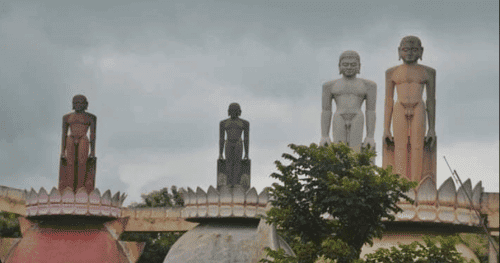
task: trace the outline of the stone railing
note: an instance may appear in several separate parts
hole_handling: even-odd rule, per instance
[[[477,209],[480,213],[484,212],[484,207],[482,207],[482,202],[483,188],[481,182],[477,183],[473,190],[470,179],[467,179],[461,187],[457,191],[452,178],[450,177],[437,189],[433,181],[429,178],[421,182],[415,190],[411,190],[406,194],[416,202],[413,205],[405,200],[400,201],[399,205],[404,211],[396,215],[396,221],[434,222],[449,223],[473,226],[481,224],[475,212],[471,207],[470,202],[466,194],[467,193],[472,200],[472,206]]]
[[[67,188],[61,193],[57,188],[53,187],[49,195],[43,186],[38,193],[31,189],[26,198],[26,213],[28,217],[51,215],[82,215],[95,216],[118,217],[122,216],[120,208],[126,197],[125,193],[120,196],[120,192],[118,192],[112,197],[109,189],[101,196],[100,192],[96,187],[89,195],[83,187],[74,192],[69,188]]]
[[[239,187],[232,188],[222,187],[217,190],[211,186],[207,192],[198,187],[195,192],[190,188],[178,190],[182,193],[185,203],[185,207],[168,208],[120,208],[125,198],[125,193],[121,197],[118,192],[112,198],[109,189],[101,196],[98,189],[88,195],[81,191],[74,194],[70,191],[62,194],[54,188],[49,195],[42,187],[39,192],[22,190],[0,186],[0,211],[6,211],[24,215],[32,216],[58,214],[74,214],[119,217],[130,217],[132,222],[138,221],[131,229],[135,231],[184,231],[193,227],[194,223],[184,222],[188,218],[239,217],[256,218],[264,214],[269,207],[269,196],[265,190],[258,194],[254,187],[246,191]],[[451,177],[437,189],[434,183],[430,180],[424,180],[415,190],[411,190],[408,195],[416,201],[413,205],[403,200],[398,204],[404,211],[396,215],[396,221],[448,223],[460,225],[477,226],[479,221],[465,194],[467,192],[473,201],[473,206],[483,214],[488,214],[488,226],[494,234],[498,235],[499,218],[498,193],[484,193],[481,181],[473,189],[470,180],[466,180],[463,186],[457,190]]]
[[[26,214],[25,202],[27,191],[9,187],[3,186],[0,185],[0,211],[4,211],[17,214],[24,215]]]
[[[28,191],[24,190],[3,186],[0,185],[0,197],[5,198],[7,198],[11,200],[24,203],[26,198],[27,192]]]
[[[206,193],[199,186],[195,193],[189,186],[186,190],[182,188],[179,191],[184,199],[185,207],[181,212],[181,217],[188,219],[191,218],[226,218],[230,217],[237,218],[256,218],[265,214],[269,201],[269,195],[265,189],[259,195],[254,187],[246,191],[240,186],[236,186],[232,188],[228,186],[221,186],[218,191],[211,185]]]

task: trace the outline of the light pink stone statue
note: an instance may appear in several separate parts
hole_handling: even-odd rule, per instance
[[[362,147],[370,146],[373,150],[375,146],[374,136],[375,124],[376,90],[376,84],[372,81],[355,77],[360,71],[360,58],[358,53],[354,51],[344,51],[339,58],[339,70],[343,77],[339,79],[323,83],[322,102],[321,129],[322,137],[319,145],[331,144],[329,135],[330,123],[332,121],[332,125],[333,140],[335,143],[342,142],[346,142],[352,149],[359,151]],[[362,144],[364,117],[361,107],[364,101],[366,101],[366,123],[367,133],[364,143]],[[336,110],[332,118],[332,99],[336,101]]]
[[[422,58],[423,50],[420,39],[414,36],[406,36],[401,41],[399,49],[399,57],[403,60],[404,64],[390,68],[386,72],[386,87],[384,129],[383,139],[384,143],[383,166],[392,165],[395,173],[405,176],[410,180],[418,182],[430,175],[435,183],[435,168],[432,167],[435,163],[435,147],[436,142],[435,123],[435,87],[436,71],[432,68],[418,64],[417,60]],[[425,103],[422,98],[425,87],[427,99]],[[394,93],[395,89],[397,93],[397,100],[394,104]],[[426,131],[426,115],[430,128]],[[391,122],[394,134],[394,139],[391,133]]]

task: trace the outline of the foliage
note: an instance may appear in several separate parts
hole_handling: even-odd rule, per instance
[[[156,263],[154,262],[162,263],[171,247],[185,232],[172,232],[164,233],[152,232],[154,233],[146,232],[125,232],[120,235],[120,240],[125,241],[146,242],[145,248],[141,256],[137,262],[140,263]]]
[[[472,260],[468,261],[462,257],[460,253],[456,249],[455,245],[459,243],[461,239],[459,236],[440,237],[433,239],[425,235],[423,238],[425,245],[416,241],[408,245],[400,244],[399,247],[391,247],[390,250],[385,248],[380,248],[375,253],[366,255],[366,263],[383,263],[404,262],[427,263],[439,263],[443,262],[454,263],[476,262]],[[440,246],[436,246],[439,241]]]
[[[464,234],[459,234],[460,241],[472,250],[476,256],[477,256],[481,263],[486,263],[489,261],[488,256],[489,242],[488,238],[485,234],[481,234],[463,233]]]
[[[17,219],[20,215],[8,212],[0,212],[0,237],[6,237],[17,238],[22,236],[21,233],[18,219]]]
[[[391,173],[391,168],[385,169],[376,166],[369,160],[375,156],[374,152],[368,149],[363,149],[360,153],[356,153],[344,144],[334,144],[325,147],[312,144],[308,147],[291,144],[290,147],[298,157],[285,153],[281,156],[292,163],[285,165],[279,161],[275,162],[280,173],[273,173],[271,177],[278,179],[281,184],[275,183],[271,189],[272,207],[266,217],[267,221],[276,225],[280,229],[287,233],[289,242],[297,256],[294,262],[312,262],[321,257],[342,262],[351,262],[359,258],[362,246],[366,243],[372,244],[373,237],[381,237],[384,227],[382,219],[394,220],[394,215],[402,210],[395,204],[402,198],[414,202],[404,194],[417,184]],[[284,260],[285,255],[283,251],[272,252],[268,250],[269,255],[277,260]]]
[[[145,232],[125,232],[120,235],[120,240],[127,241],[146,242],[145,248],[140,258],[139,258],[138,263],[148,263],[163,262],[167,254],[171,247],[185,232],[168,232],[164,233],[152,232],[153,233]],[[167,187],[140,196],[144,200],[140,203],[133,203],[128,207],[135,208],[160,207],[168,207],[183,206],[184,202],[180,194],[175,186],[171,186],[171,194]]]
[[[267,248],[266,247],[266,252],[268,256],[269,257],[273,259],[274,260],[265,259],[261,259],[260,263],[261,262],[268,263],[298,263],[298,258],[290,255],[287,255],[284,249],[282,248],[277,249],[279,250],[274,250]]]
[[[167,207],[180,206],[184,206],[184,202],[181,195],[178,191],[176,186],[171,186],[171,194],[166,186],[159,191],[157,190],[153,191],[147,194],[142,194],[141,197],[144,200],[140,203],[132,203],[129,207],[135,208],[156,207]]]

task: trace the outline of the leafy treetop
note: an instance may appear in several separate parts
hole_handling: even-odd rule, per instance
[[[275,162],[279,173],[273,173],[271,177],[278,179],[281,183],[274,183],[271,192],[273,206],[267,214],[267,221],[276,225],[278,229],[282,230],[284,236],[297,254],[296,262],[313,262],[318,258],[322,257],[340,262],[351,262],[359,257],[363,244],[367,243],[372,244],[373,238],[381,237],[384,229],[383,218],[392,221],[396,218],[393,215],[403,210],[397,206],[397,202],[403,199],[413,202],[405,193],[417,185],[413,182],[409,182],[404,178],[392,173],[390,168],[384,169],[375,165],[370,161],[376,154],[368,149],[364,149],[360,152],[355,152],[343,143],[320,147],[315,144],[309,146],[289,145],[296,155],[285,153],[281,156],[290,162],[287,166],[279,161]],[[275,252],[270,252],[275,254],[275,259],[281,257]]]

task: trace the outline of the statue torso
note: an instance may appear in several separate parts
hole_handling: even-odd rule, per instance
[[[336,113],[351,112],[361,112],[361,106],[367,95],[368,88],[364,81],[356,78],[351,80],[343,79],[343,78],[334,81],[331,85],[330,88],[332,96],[335,101],[336,105]]]
[[[405,107],[413,107],[422,102],[422,98],[424,86],[428,81],[428,75],[426,70],[424,66],[420,65],[408,65],[404,64],[395,68],[392,73],[391,80],[395,83],[397,94],[397,102],[401,103]]]
[[[223,121],[222,125],[227,135],[227,141],[231,142],[240,141],[242,132],[247,128],[247,124],[245,120],[238,118],[232,119],[230,118]]]
[[[85,136],[92,121],[92,118],[86,113],[79,113],[73,112],[75,113],[70,113],[68,116],[67,121],[69,125],[70,135],[74,137],[78,137]]]

